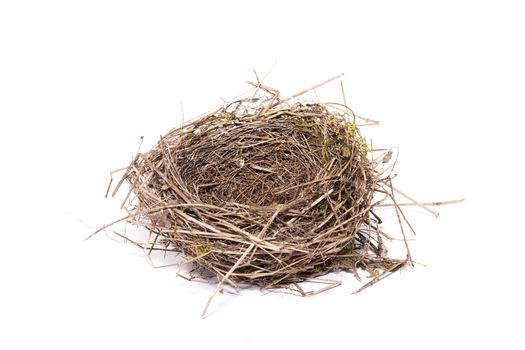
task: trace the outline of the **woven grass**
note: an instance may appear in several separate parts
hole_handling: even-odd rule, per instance
[[[128,182],[133,200],[124,219],[146,228],[154,238],[149,246],[182,253],[200,275],[217,279],[217,287],[210,300],[224,283],[236,286],[247,284],[268,288],[289,286],[338,270],[348,271],[357,275],[358,270],[368,271],[373,278],[365,287],[411,262],[406,238],[406,259],[390,258],[384,242],[385,235],[380,227],[381,221],[375,211],[377,205],[390,197],[403,233],[404,214],[396,203],[391,178],[384,170],[384,165],[390,160],[391,151],[375,155],[360,132],[354,113],[343,104],[307,103],[280,97],[277,91],[256,82],[253,97],[236,100],[190,123],[181,126],[165,134],[151,150],[137,155],[114,190],[115,194],[124,182]]]

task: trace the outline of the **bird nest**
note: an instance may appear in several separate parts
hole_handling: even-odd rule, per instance
[[[257,93],[252,97],[231,102],[217,110],[164,134],[151,150],[136,156],[114,191],[126,180],[130,186],[130,193],[136,197],[125,219],[146,228],[155,237],[151,246],[182,253],[202,277],[217,277],[219,287],[224,283],[236,286],[247,284],[270,288],[289,286],[338,270],[353,272],[364,270],[374,277],[370,284],[410,262],[408,250],[406,259],[395,259],[388,256],[380,226],[381,221],[373,210],[381,200],[373,202],[378,193],[384,198],[393,197],[391,178],[380,170],[390,157],[391,151],[374,158],[372,151],[357,127],[355,114],[343,104],[304,103],[280,98],[278,92],[257,84]],[[396,205],[397,215],[403,214]]]

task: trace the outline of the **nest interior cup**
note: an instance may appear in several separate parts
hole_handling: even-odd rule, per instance
[[[380,182],[376,166],[368,157],[369,150],[355,123],[355,117],[349,108],[339,105],[298,103],[291,105],[276,103],[274,98],[260,97],[235,101],[188,124],[175,129],[163,136],[151,150],[137,156],[124,175],[137,199],[130,215],[132,222],[145,227],[156,236],[155,242],[172,251],[181,252],[195,265],[201,276],[213,276],[233,285],[244,283],[271,288],[299,282],[336,270],[344,270],[356,273],[357,269],[392,271],[406,261],[389,258],[378,228],[380,221],[373,211],[372,201]]]

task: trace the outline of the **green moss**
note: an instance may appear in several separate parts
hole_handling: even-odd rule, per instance
[[[318,126],[313,118],[303,117],[299,117],[295,122],[295,127],[299,132],[308,134],[316,137]]]
[[[351,147],[347,145],[343,145],[339,148],[341,148],[341,152],[343,156],[343,157],[348,158],[351,156],[352,152]]]
[[[320,216],[324,219],[326,218],[328,214],[329,204],[326,200],[323,200],[319,205],[319,210]]]
[[[201,245],[197,245],[199,246],[195,246],[194,250],[195,250],[196,257],[200,257],[205,255],[209,253],[209,248],[205,246]]]
[[[346,120],[340,116],[329,114],[325,119],[328,135],[326,138],[323,134],[323,128],[315,117],[306,115],[298,117],[295,122],[295,128],[300,132],[317,138],[320,146],[322,165],[326,168],[330,163],[334,155],[338,154],[342,157],[348,159],[355,156],[360,156],[359,153],[364,156],[369,152],[369,146],[365,138],[361,134],[356,124]]]
[[[359,144],[362,152],[365,156],[369,151],[369,146],[367,142],[365,137],[361,136],[359,139]]]
[[[329,146],[327,142],[323,142],[322,146],[321,147],[321,159],[322,165],[326,168],[328,165],[330,161],[329,153],[328,152],[328,148]]]
[[[349,243],[343,248],[342,253],[345,254],[351,254],[353,251],[353,246],[351,241],[350,243]]]

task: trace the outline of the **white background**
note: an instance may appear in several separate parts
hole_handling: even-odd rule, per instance
[[[103,1],[1,1],[0,6],[0,110],[2,250],[0,254],[0,347],[4,349],[31,348],[241,348],[374,348],[395,349],[490,348],[523,349],[523,200],[522,168],[525,83],[524,12],[519,1],[391,1],[241,2]],[[130,245],[115,243],[102,234],[87,242],[81,240],[95,228],[121,216],[118,200],[103,200],[110,171],[126,165],[137,148],[140,136],[145,136],[144,149],[181,121],[181,102],[188,119],[206,111],[247,88],[245,80],[253,80],[252,68],[262,73],[275,66],[265,82],[288,95],[343,71],[347,100],[357,113],[381,121],[381,127],[362,130],[378,145],[401,147],[397,186],[423,201],[467,198],[464,204],[441,208],[438,221],[416,209],[407,211],[419,234],[412,246],[415,260],[428,266],[405,270],[358,295],[350,295],[357,285],[351,276],[340,274],[343,286],[309,299],[278,293],[262,296],[256,288],[241,292],[242,296],[218,295],[211,306],[209,317],[201,321],[200,314],[213,285],[189,282],[176,277],[174,269],[152,269],[140,251]],[[321,100],[340,100],[339,89],[319,89]]]

